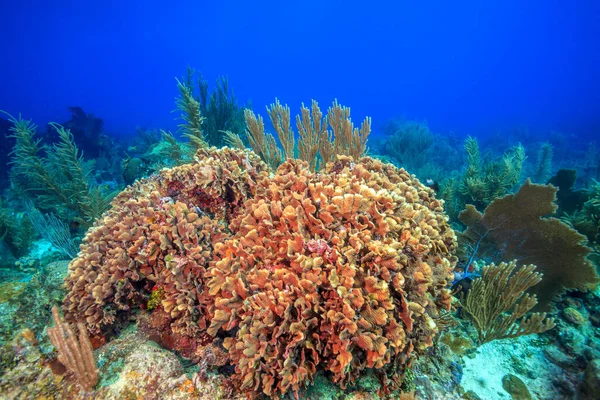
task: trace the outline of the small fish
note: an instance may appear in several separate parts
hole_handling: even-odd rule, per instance
[[[470,279],[472,280],[476,278],[481,277],[481,274],[475,272],[463,271],[455,271],[454,273],[454,277],[453,281],[452,286],[454,286],[461,281],[466,279]]]
[[[439,186],[438,182],[430,178],[429,178],[425,180],[425,185],[430,188],[437,192],[439,191]]]

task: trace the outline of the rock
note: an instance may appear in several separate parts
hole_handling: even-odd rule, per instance
[[[573,307],[568,307],[563,310],[563,315],[567,321],[576,326],[584,324],[586,322],[586,318],[576,309]]]
[[[583,354],[586,346],[585,342],[586,342],[585,336],[582,334],[575,328],[569,326],[564,328],[558,336],[558,340],[564,347],[570,355],[579,355]]]
[[[558,376],[551,382],[563,396],[562,398],[569,399],[575,398],[575,396],[577,390],[574,383],[570,380],[568,376],[564,375],[565,376]]]
[[[146,339],[139,333],[125,333],[121,337],[110,342],[98,350],[96,356],[101,379],[94,394],[95,400],[130,398],[161,398],[177,400],[182,399],[215,399],[226,398],[230,395],[228,387],[223,384],[223,378],[215,376],[208,379],[201,379],[197,373],[189,377],[185,374],[180,360],[176,354],[161,348],[154,343]]]
[[[462,395],[462,398],[466,400],[482,400],[474,391],[470,390],[469,390]]]
[[[595,359],[590,362],[585,369],[583,387],[582,385],[583,393],[591,399],[596,398],[600,395],[600,359]]]
[[[521,379],[516,376],[511,374],[506,374],[502,379],[503,388],[510,394],[513,400],[531,400],[532,397],[526,385]]]
[[[577,363],[575,359],[566,355],[555,347],[549,347],[544,349],[544,353],[547,358],[552,362],[560,367],[564,369],[573,370],[577,370],[578,368]]]

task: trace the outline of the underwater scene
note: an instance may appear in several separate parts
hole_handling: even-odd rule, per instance
[[[593,1],[414,2],[396,1],[203,1],[45,2],[26,0],[0,4],[3,61],[0,65],[0,399],[164,399],[459,400],[600,399],[600,3]]]

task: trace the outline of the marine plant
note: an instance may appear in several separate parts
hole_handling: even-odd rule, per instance
[[[28,218],[18,214],[15,210],[11,209],[0,196],[0,240],[5,242],[13,256],[18,257],[26,254],[30,247],[35,237],[36,233]]]
[[[189,144],[192,148],[197,149],[204,148],[208,146],[202,130],[202,125],[205,119],[202,114],[200,104],[197,98],[194,97],[193,88],[189,81],[182,82],[177,79],[177,86],[181,96],[176,99],[177,108],[181,111],[181,118],[183,121],[179,126],[182,135],[189,140]]]
[[[57,124],[52,124],[59,136],[59,141],[50,147],[42,148],[40,139],[35,137],[37,127],[30,121],[8,115],[13,125],[10,137],[16,141],[11,153],[11,161],[12,167],[10,173],[12,188],[33,201],[38,209],[51,211],[65,221],[76,221],[84,225],[88,226],[108,208],[113,194],[106,191],[90,183],[90,176],[94,163],[83,160],[83,156],[75,144],[73,136],[70,131]]]
[[[61,253],[70,259],[74,258],[78,251],[78,246],[77,242],[71,235],[69,225],[57,218],[54,214],[50,213],[45,214],[41,212],[28,200],[25,205],[27,217],[38,234],[43,238],[47,240]]]
[[[537,303],[536,296],[524,293],[529,289],[542,281],[542,274],[535,271],[536,267],[532,265],[525,265],[517,268],[517,262],[514,260],[508,263],[492,264],[483,267],[481,277],[474,280],[463,304],[463,308],[476,328],[480,345],[494,340],[512,338],[535,333],[542,333],[555,327],[554,318],[546,318],[546,313],[539,313],[527,314]]]
[[[188,67],[186,78],[176,82],[181,95],[177,104],[182,113],[185,124],[180,125],[184,134],[196,148],[203,147],[207,145],[220,147],[225,144],[225,137],[224,132],[228,131],[242,136],[245,130],[244,111],[239,106],[234,93],[229,93],[229,83],[227,77],[218,77],[215,90],[210,95],[208,82],[203,79],[201,73],[195,78],[195,71]]]
[[[70,264],[64,308],[66,321],[83,322],[92,334],[104,333],[121,316],[152,299],[151,292],[161,290],[161,309],[152,312],[167,314],[169,329],[186,337],[187,342],[211,340],[225,345],[239,385],[248,391],[261,391],[272,396],[298,391],[312,380],[317,371],[328,371],[341,386],[354,382],[366,369],[376,368],[387,391],[398,387],[411,360],[431,345],[438,328],[435,322],[439,310],[449,310],[451,297],[447,287],[456,259],[451,255],[457,241],[434,194],[403,170],[366,157],[361,159],[340,156],[317,175],[305,161],[288,160],[270,177],[265,163],[249,151],[226,149],[200,149],[194,163],[162,171],[131,186],[114,200],[111,210],[85,235],[80,255]]]
[[[588,199],[580,210],[576,210],[570,214],[564,214],[561,219],[579,232],[587,237],[589,245],[594,248],[595,252],[600,253],[600,183],[594,180],[592,184],[588,189],[583,192]]]
[[[537,158],[532,178],[533,183],[547,183],[548,179],[551,177],[552,169],[553,145],[548,142],[544,142],[539,148]]]
[[[462,173],[447,180],[442,186],[441,196],[446,200],[447,210],[452,219],[456,217],[466,204],[472,204],[478,209],[483,209],[497,198],[503,196],[511,191],[519,181],[523,164],[526,158],[524,147],[520,144],[505,152],[501,160],[490,160],[486,161],[482,158],[477,140],[470,136],[465,143],[464,148],[467,154],[467,160],[466,165]]]
[[[543,311],[550,310],[554,298],[567,290],[586,290],[594,288],[600,280],[593,266],[587,258],[591,251],[585,244],[587,238],[571,228],[560,220],[549,216],[553,215],[557,208],[555,203],[557,188],[550,185],[536,185],[527,180],[517,193],[504,196],[493,201],[485,210],[483,214],[472,205],[467,205],[464,211],[460,213],[459,219],[468,228],[458,236],[462,246],[469,246],[474,250],[468,260],[485,256],[510,262],[516,259],[519,264],[534,264],[544,276],[543,280],[533,288],[532,293],[537,295],[539,303],[536,308]]]

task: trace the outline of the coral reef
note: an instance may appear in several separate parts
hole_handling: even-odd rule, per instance
[[[589,189],[583,191],[587,199],[583,204],[582,208],[571,213],[570,215],[566,214],[561,218],[562,220],[587,237],[589,245],[594,249],[596,253],[600,253],[600,183],[596,181],[593,181]]]
[[[70,265],[64,309],[68,321],[83,321],[93,334],[104,334],[120,315],[135,307],[156,306],[158,295],[161,305],[153,311],[150,324],[171,336],[158,335],[179,350],[186,347],[196,355],[205,331],[223,342],[236,369],[235,381],[244,389],[273,395],[299,391],[320,371],[331,371],[334,381],[342,385],[354,382],[366,368],[378,368],[384,391],[399,389],[405,369],[414,357],[430,346],[438,329],[434,321],[440,310],[449,310],[451,297],[446,287],[452,277],[456,239],[443,213],[442,202],[435,199],[432,192],[404,171],[366,157],[359,161],[341,156],[321,174],[312,173],[307,163],[287,160],[270,179],[265,165],[252,153],[224,148],[199,150],[196,163],[165,170],[130,187],[113,201],[113,208],[85,235],[80,254]],[[221,221],[229,223],[229,231]]]
[[[553,146],[548,142],[544,142],[540,147],[538,153],[534,171],[532,178],[533,182],[538,183],[547,183],[547,181],[550,177],[552,172],[552,166]]]
[[[0,301],[0,342],[9,342],[16,332],[27,328],[35,332],[38,337],[48,324],[51,318],[49,311],[53,306],[59,304],[65,294],[64,282],[67,272],[68,261],[56,261],[38,268],[36,272],[28,282],[14,282],[8,287],[9,283],[5,283],[2,292],[6,297]],[[12,287],[12,295],[9,297],[9,287]]]
[[[482,158],[477,140],[470,136],[466,141],[464,147],[467,154],[467,163],[462,173],[447,180],[442,187],[442,196],[446,201],[448,214],[453,218],[463,209],[466,204],[472,204],[478,209],[483,209],[497,198],[509,193],[519,181],[523,164],[526,158],[524,147],[520,144],[505,152],[501,160],[491,160]]]
[[[437,329],[433,318],[440,309],[450,309],[450,297],[446,288],[454,262],[451,252],[455,246],[455,235],[447,225],[440,201],[433,198],[432,191],[411,178],[405,171],[368,158],[355,162],[349,157],[340,157],[321,174],[311,173],[307,164],[291,161],[284,163],[268,183],[267,195],[247,201],[246,212],[232,222],[233,236],[215,247],[216,263],[208,283],[209,294],[215,297],[215,314],[208,332],[214,335],[221,329],[236,334],[224,340],[244,388],[260,389],[270,396],[290,390],[297,392],[320,368],[331,372],[334,381],[343,384],[354,381],[366,367],[394,371],[400,379],[414,352],[420,353],[431,344]]]
[[[468,260],[473,260],[476,255],[496,256],[508,262],[516,259],[521,264],[528,263],[536,265],[545,278],[533,288],[532,293],[536,294],[539,302],[537,309],[548,311],[554,298],[567,290],[575,289],[584,291],[595,287],[599,280],[597,273],[587,257],[591,250],[584,245],[586,238],[556,218],[546,217],[553,214],[557,208],[555,203],[556,187],[549,185],[536,185],[527,181],[516,194],[511,194],[495,200],[486,208],[483,215],[469,204],[459,217],[461,221],[468,229],[460,235],[461,241],[473,249],[473,253]]]
[[[30,330],[12,332],[15,336],[7,345],[0,348],[0,395],[6,399],[47,399],[68,398],[62,384],[62,377],[58,377],[54,374],[48,361],[41,351],[38,341],[32,335]]]
[[[70,131],[57,124],[51,124],[59,136],[59,140],[50,148],[42,149],[40,144],[41,139],[35,137],[37,127],[31,122],[21,118],[17,119],[9,115],[10,120],[13,124],[10,137],[16,141],[12,152],[10,177],[13,190],[19,192],[23,198],[31,199],[38,209],[51,211],[65,221],[74,221],[88,226],[106,210],[113,195],[90,183],[90,177],[93,167],[93,163],[85,160],[76,145],[73,136]]]
[[[91,391],[97,383],[99,378],[92,347],[87,330],[83,323],[78,323],[78,329],[79,335],[77,338],[71,327],[61,319],[58,308],[55,305],[52,309],[52,313],[55,326],[47,329],[48,336],[58,353],[57,359],[62,364],[81,387],[87,391]]]
[[[366,143],[371,131],[371,119],[367,116],[359,128],[355,128],[350,118],[350,108],[339,105],[336,99],[328,110],[325,120],[317,102],[313,100],[310,110],[302,104],[301,114],[296,116],[296,124],[300,138],[296,148],[295,135],[291,127],[291,118],[289,106],[283,105],[277,100],[267,108],[271,122],[277,133],[281,149],[277,145],[274,136],[264,131],[264,121],[260,115],[256,115],[250,110],[245,110],[245,116],[247,127],[246,134],[252,148],[272,169],[276,169],[282,162],[288,159],[295,159],[296,152],[299,158],[309,163],[311,170],[324,168],[327,163],[334,161],[336,155],[344,155],[351,156],[357,159],[364,155],[367,150]],[[331,130],[327,130],[327,122]]]
[[[212,149],[198,151],[197,162],[168,170],[130,186],[113,201],[111,210],[88,231],[83,241],[80,256],[71,263],[66,283],[69,293],[65,300],[64,309],[68,321],[84,321],[91,332],[97,334],[102,328],[112,324],[118,311],[129,310],[137,304],[145,304],[154,285],[165,290],[162,305],[171,315],[175,329],[191,335],[205,326],[210,314],[201,306],[205,303],[195,290],[204,286],[204,276],[213,245],[226,236],[221,219],[226,221],[236,216],[246,200],[255,194],[256,182],[267,167],[252,153],[224,148],[219,150]]]
[[[542,333],[555,327],[554,318],[546,318],[546,313],[535,313],[526,315],[537,303],[536,295],[525,294],[526,290],[542,281],[542,274],[536,273],[534,265],[521,266],[516,272],[516,260],[508,263],[492,264],[483,267],[481,277],[474,280],[463,304],[463,309],[469,316],[478,332],[479,344],[483,344],[493,340],[517,337],[534,333]]]
[[[13,257],[19,257],[28,253],[35,235],[35,231],[29,219],[23,216],[18,215],[7,205],[2,197],[0,197],[0,241],[4,242]],[[0,267],[4,267],[3,262],[0,262]],[[3,256],[2,261],[9,257]]]

